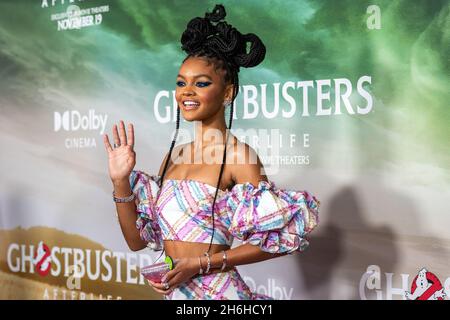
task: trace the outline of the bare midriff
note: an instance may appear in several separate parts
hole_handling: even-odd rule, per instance
[[[189,258],[193,258],[202,257],[203,265],[203,269],[205,269],[206,263],[205,264],[206,258],[203,254],[207,251],[209,247],[209,243],[200,243],[183,241],[175,240],[164,240],[164,246],[166,254],[174,259]],[[230,249],[230,245],[212,244],[209,252],[210,256],[216,253],[220,253],[224,250]],[[213,268],[213,265],[211,268],[211,273],[220,272],[220,268]],[[227,271],[233,268],[228,267],[227,266],[224,271]]]

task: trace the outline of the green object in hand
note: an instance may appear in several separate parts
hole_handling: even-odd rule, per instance
[[[166,256],[165,261],[165,263],[169,266],[169,270],[172,270],[173,268],[173,264],[174,266],[172,258],[170,256]]]

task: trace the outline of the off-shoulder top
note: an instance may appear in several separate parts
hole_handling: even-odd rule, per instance
[[[248,182],[234,185],[230,190],[218,190],[215,207],[214,218],[214,237],[212,243],[231,245],[234,238],[258,246],[264,251],[274,253],[291,253],[295,251],[303,251],[309,244],[308,234],[317,226],[320,202],[313,195],[306,191],[287,190],[276,187],[275,182],[270,181],[262,181],[256,186]],[[142,239],[148,242],[148,247],[156,251],[163,250],[163,240],[178,240],[191,242],[210,243],[213,229],[211,209],[216,188],[206,183],[189,179],[180,180],[170,179],[164,179],[163,186],[159,187],[161,177],[157,175],[151,175],[139,170],[132,170],[129,180],[132,190],[136,197],[137,215],[136,225]]]

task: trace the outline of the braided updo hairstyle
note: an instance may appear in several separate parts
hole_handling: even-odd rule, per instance
[[[226,70],[224,82],[233,84],[233,94],[230,106],[230,115],[222,162],[214,198],[211,211],[213,228],[208,252],[210,251],[214,236],[214,207],[221,180],[226,159],[226,150],[229,134],[232,124],[234,105],[234,101],[238,93],[239,83],[238,74],[240,67],[253,67],[262,62],[265,56],[266,49],[259,37],[252,33],[242,34],[235,28],[223,20],[226,15],[225,9],[223,5],[217,3],[211,13],[206,12],[204,18],[198,17],[191,19],[181,37],[181,49],[187,53],[183,62],[192,57],[205,57],[209,63],[214,63],[216,68],[220,68]],[[178,134],[180,121],[180,108],[177,109],[176,131],[170,147],[169,153],[164,166],[160,181],[160,187],[161,187]],[[250,47],[249,52],[247,52],[247,43],[250,43]]]

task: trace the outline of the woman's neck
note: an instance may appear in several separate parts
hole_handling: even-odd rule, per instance
[[[225,144],[226,133],[227,129],[225,123],[225,121],[222,117],[222,121],[207,123],[204,121],[196,121],[195,125],[195,129],[194,146],[195,150],[199,150],[209,146],[220,144]]]

